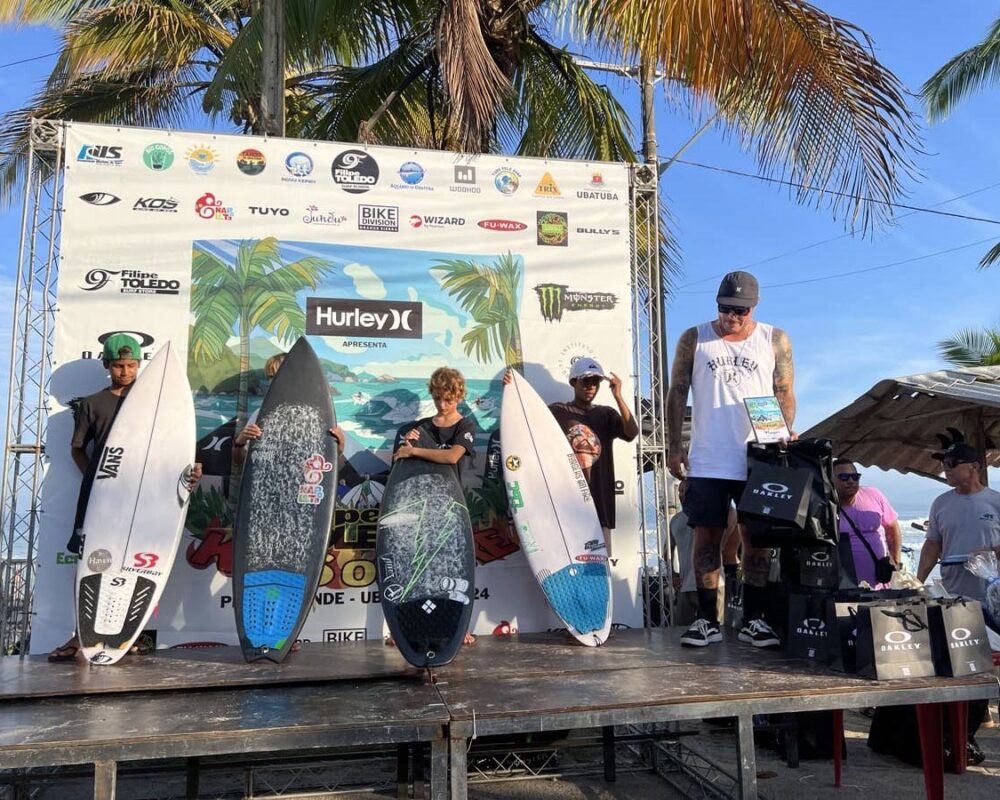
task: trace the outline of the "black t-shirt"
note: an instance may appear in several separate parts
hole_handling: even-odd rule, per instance
[[[74,418],[74,431],[71,443],[72,448],[86,448],[91,445],[88,463],[79,492],[74,528],[82,527],[91,490],[104,443],[125,397],[113,394],[109,387],[96,393],[80,399],[75,405]]]
[[[554,403],[548,406],[567,436],[588,481],[601,525],[610,529],[615,528],[615,475],[612,447],[614,438],[625,439],[623,419],[617,410],[605,405],[595,405],[586,410],[569,403]]]
[[[454,445],[462,446],[466,451],[462,458],[463,462],[466,458],[473,459],[474,453],[475,421],[470,417],[463,417],[452,426],[440,427],[434,424],[432,416],[402,426],[397,433],[393,448],[394,452],[400,447],[406,434],[415,429],[419,431],[419,438],[412,446],[423,448],[448,450]],[[461,483],[461,471],[458,463],[454,466]]]

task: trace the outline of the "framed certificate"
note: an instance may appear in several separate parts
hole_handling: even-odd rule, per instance
[[[772,395],[768,396],[744,398],[743,401],[750,419],[755,438],[758,443],[776,443],[790,438],[790,433],[779,404],[777,398]]]

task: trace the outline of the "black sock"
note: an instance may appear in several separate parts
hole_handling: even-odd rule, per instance
[[[742,596],[743,600],[743,617],[744,625],[755,619],[762,619],[764,616],[764,609],[766,601],[766,589],[748,583],[744,583]]]
[[[718,624],[717,613],[718,593],[718,589],[714,588],[710,589],[702,588],[697,589],[699,612],[699,616],[714,624]]]
[[[724,576],[727,582],[737,579],[738,564],[735,563],[731,564],[723,564]]]

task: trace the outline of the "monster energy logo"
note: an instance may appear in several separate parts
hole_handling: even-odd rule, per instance
[[[568,311],[589,310],[611,310],[617,305],[617,298],[615,294],[603,292],[589,292],[570,290],[567,285],[551,284],[539,284],[534,287],[539,298],[542,316],[547,321],[560,321],[564,312]]]

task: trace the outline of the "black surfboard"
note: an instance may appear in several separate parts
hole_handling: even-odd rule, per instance
[[[416,458],[395,461],[383,496],[377,534],[376,550],[382,608],[391,634],[404,658],[416,668],[441,666],[450,662],[458,652],[469,626],[473,607],[475,558],[471,524],[463,492],[452,466],[433,463]]]
[[[336,423],[327,380],[314,350],[303,336],[294,345],[271,383],[256,420],[263,434],[250,444],[242,481],[234,533],[234,605],[239,641],[247,661],[265,658],[279,663],[287,655],[308,615],[318,585],[325,557],[336,497],[338,449],[336,439],[328,432]]]

